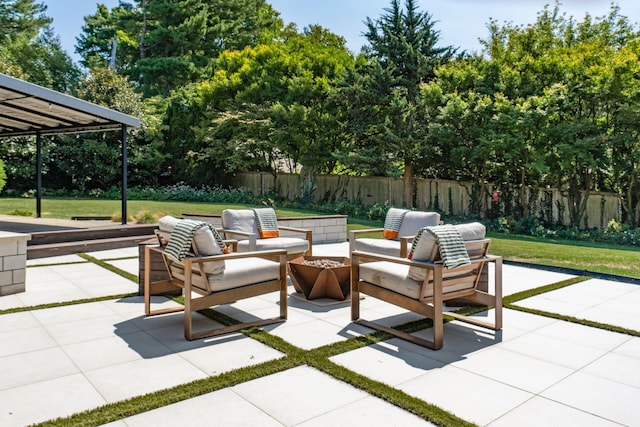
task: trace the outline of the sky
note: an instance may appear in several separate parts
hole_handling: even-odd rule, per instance
[[[553,0],[417,0],[420,12],[428,12],[436,23],[435,28],[440,34],[440,45],[445,46],[453,46],[469,52],[478,52],[482,49],[479,40],[488,37],[487,25],[492,18],[501,24],[507,22],[519,25],[524,25],[535,22],[538,13],[543,9],[545,4],[554,4]],[[281,16],[285,23],[295,22],[300,30],[307,26],[318,24],[345,38],[347,42],[347,48],[357,54],[366,41],[362,34],[365,30],[364,22],[368,17],[375,21],[384,13],[384,9],[389,6],[391,0],[267,0]],[[79,58],[75,53],[76,38],[80,35],[84,22],[83,17],[95,13],[97,3],[101,3],[110,8],[118,5],[118,0],[103,0],[99,2],[91,0],[41,0],[47,7],[47,15],[52,18],[55,32],[60,37],[62,46],[77,63]],[[611,0],[563,0],[560,11],[580,22],[588,12],[593,18],[609,14]],[[618,0],[614,2],[620,6],[621,14],[628,17],[632,23],[640,23],[640,0]]]

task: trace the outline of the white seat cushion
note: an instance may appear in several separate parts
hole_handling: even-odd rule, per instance
[[[388,239],[372,238],[358,238],[354,239],[353,246],[354,250],[369,252],[386,255],[400,257],[400,241]]]
[[[232,259],[226,261],[226,266],[225,270],[217,274],[208,274],[207,276],[213,291],[225,290],[262,282],[279,279],[280,275],[280,263],[256,257]],[[174,265],[171,272],[179,279],[184,280],[184,269]],[[205,288],[201,277],[193,275],[192,285],[205,289]]]
[[[419,281],[415,280],[409,276],[409,266],[385,261],[373,262],[363,263],[359,265],[359,271],[360,279],[364,281],[398,293],[414,299],[419,299],[423,280]],[[469,281],[462,281],[460,282],[445,282],[443,288],[443,294],[456,291],[470,288]],[[456,273],[444,274],[447,278],[468,275],[473,266],[468,269],[462,270],[456,270]],[[432,280],[428,282],[425,297],[431,297],[433,294]]]

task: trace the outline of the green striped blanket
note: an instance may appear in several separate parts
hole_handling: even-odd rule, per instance
[[[430,226],[420,229],[413,242],[418,242],[422,233],[425,232],[432,234],[435,238],[439,248],[440,256],[445,267],[449,269],[457,268],[466,265],[470,264],[470,259],[463,240],[459,231],[452,225],[440,225],[436,226]],[[417,246],[414,245],[409,256],[411,260],[413,253],[413,249]]]
[[[186,257],[191,247],[193,238],[197,230],[198,230],[204,227],[209,227],[215,239],[217,244],[220,249],[220,253],[224,253],[226,249],[226,245],[223,240],[213,226],[213,225],[207,222],[188,219],[184,219],[177,222],[172,232],[171,233],[169,241],[165,249],[165,253],[181,262]]]
[[[279,237],[279,233],[276,215],[274,209],[270,208],[257,208],[253,209],[255,217],[256,224],[260,238],[264,239],[267,238]]]
[[[385,238],[394,240],[398,238],[399,231],[403,221],[404,217],[408,211],[407,209],[390,208],[387,213],[385,218],[385,222],[383,232],[383,237]]]

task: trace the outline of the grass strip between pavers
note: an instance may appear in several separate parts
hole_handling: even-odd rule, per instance
[[[60,302],[40,304],[39,305],[20,307],[16,307],[0,310],[0,315],[22,312],[38,310],[68,306],[89,303],[111,300],[138,296],[137,292],[136,293],[124,294],[97,297],[75,300]]]
[[[69,416],[44,422],[36,425],[43,426],[98,425],[118,420],[187,399],[303,365],[310,366],[435,424],[442,426],[470,426],[474,425],[438,407],[395,388],[352,371],[329,360],[332,356],[384,341],[393,336],[379,331],[309,350],[303,350],[274,335],[257,328],[250,328],[239,332],[283,353],[285,357],[255,365],[241,368],[215,376],[110,404]],[[640,336],[640,332],[628,329],[577,318],[516,306],[515,302],[590,279],[590,277],[581,276],[503,297],[503,307],[512,309],[630,335]],[[406,332],[414,332],[433,326],[430,319],[415,320],[395,327]],[[220,323],[228,325],[240,323],[235,319],[211,308],[199,312]],[[84,253],[82,257],[126,277],[132,275]],[[468,315],[484,311],[492,307],[463,307],[455,312]],[[183,297],[172,297],[176,302],[183,303]],[[71,303],[56,303],[55,307]],[[445,322],[451,321],[445,314]],[[103,300],[99,298],[85,301]]]
[[[116,267],[109,263],[89,255],[85,253],[78,253],[77,255],[95,264],[121,276],[132,281],[133,282],[138,283],[138,276]]]

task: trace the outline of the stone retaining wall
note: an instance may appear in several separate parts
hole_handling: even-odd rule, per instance
[[[0,296],[18,293],[25,291],[26,275],[27,242],[32,237],[28,234],[0,231]]]

